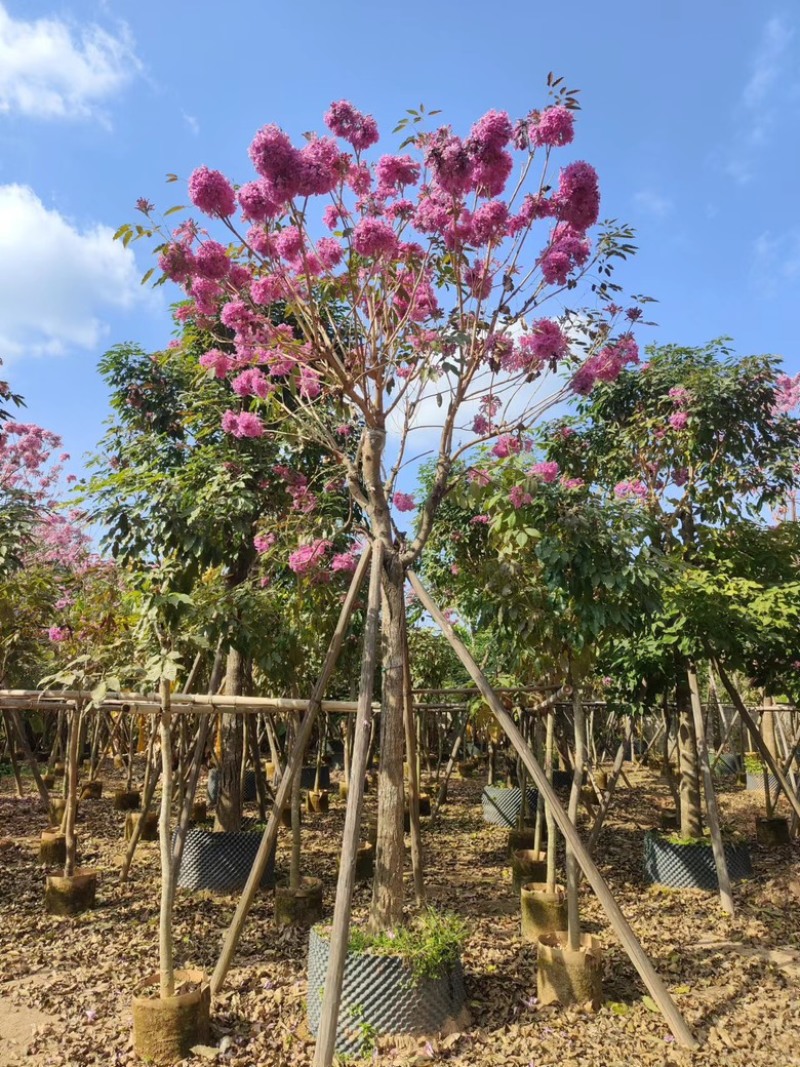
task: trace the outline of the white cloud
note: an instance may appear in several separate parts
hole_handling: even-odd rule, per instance
[[[775,235],[770,231],[765,231],[756,238],[753,247],[752,275],[756,286],[766,297],[787,296],[787,289],[800,280],[800,226]]]
[[[752,180],[757,153],[769,140],[778,123],[781,112],[781,95],[789,86],[793,74],[792,43],[795,37],[794,28],[782,17],[777,15],[770,18],[765,24],[750,66],[750,73],[742,91],[737,109],[737,148],[729,157],[725,165],[726,172],[740,184],[745,184]]]
[[[126,84],[141,66],[135,54],[129,31],[123,24],[116,36],[93,23],[78,30],[55,17],[32,20],[14,19],[0,0],[0,113],[15,113],[30,117],[47,119],[103,117],[100,104]]]
[[[94,349],[109,332],[104,312],[129,309],[149,298],[139,282],[139,274],[132,251],[113,241],[113,229],[99,224],[81,230],[58,212],[46,207],[30,187],[13,184],[0,186],[0,357],[5,360],[27,356],[60,354],[70,349]]]
[[[673,211],[673,202],[654,189],[648,188],[637,192],[634,197],[634,202],[638,210],[658,219],[663,219]]]
[[[199,121],[196,117],[185,112],[182,112],[182,116],[187,126],[194,136],[199,135],[200,129]]]

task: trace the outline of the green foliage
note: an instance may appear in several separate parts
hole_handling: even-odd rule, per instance
[[[451,912],[441,912],[429,907],[409,925],[373,934],[352,926],[348,946],[349,952],[397,956],[401,957],[409,968],[415,980],[438,977],[448,968],[453,966],[459,957],[467,936],[467,926],[463,919]]]

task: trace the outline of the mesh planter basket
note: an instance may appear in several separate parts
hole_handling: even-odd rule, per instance
[[[341,1055],[359,1055],[374,1035],[402,1034],[434,1035],[442,1031],[465,1025],[466,994],[461,960],[440,977],[415,980],[401,957],[350,952],[346,958],[336,1034],[336,1052]],[[320,1022],[329,955],[329,941],[314,928],[310,930],[308,967],[308,1023],[310,1032],[316,1038]]]
[[[242,803],[253,802],[257,800],[257,788],[256,784],[255,771],[251,769],[247,771],[245,775],[244,788],[242,799]],[[213,768],[208,772],[207,791],[208,802],[212,806],[216,804],[219,796],[219,772],[218,768]]]
[[[764,777],[763,773],[755,773],[748,771],[746,773],[746,787],[747,791],[764,792]],[[770,791],[776,791],[778,786],[778,779],[770,773],[768,773],[768,781]]]
[[[717,775],[736,775],[742,770],[742,761],[740,756],[733,754],[722,754],[712,763],[712,771]]]
[[[241,890],[245,885],[257,853],[262,836],[261,832],[253,831],[231,832],[215,832],[199,828],[188,828],[177,883],[180,888],[225,891]],[[274,846],[260,883],[262,888],[274,886],[274,870],[275,850]]]
[[[522,790],[518,787],[508,787],[486,786],[483,790],[481,797],[483,816],[485,822],[510,828],[517,827],[522,808]],[[533,788],[527,788],[527,795],[528,812],[535,812],[539,793]]]
[[[646,879],[651,882],[681,888],[699,888],[713,891],[719,888],[712,847],[710,843],[686,844],[676,844],[653,832],[647,832],[644,842],[644,862]],[[729,875],[732,881],[748,878],[753,875],[748,845],[743,842],[729,842],[724,844],[725,857]]]

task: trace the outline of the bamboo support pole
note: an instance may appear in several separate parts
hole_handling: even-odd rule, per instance
[[[43,806],[46,811],[49,804],[49,792],[43,781],[36,758],[29,743],[19,711],[10,711],[9,715],[27,763],[31,770]]]
[[[780,783],[787,798],[795,813],[800,817],[800,800],[791,788],[790,784],[776,762],[760,734],[758,727],[728,675],[716,657],[712,657],[712,661],[719,677],[738,711],[743,724],[749,729],[754,743],[768,768]]]
[[[717,803],[705,731],[697,676],[695,667],[692,663],[687,672],[698,751],[703,779],[705,800],[713,851],[719,886],[721,905],[724,911],[733,918],[735,911],[731,886],[720,828]]]
[[[460,747],[461,747],[469,720],[469,710],[464,712],[462,720],[458,728],[456,735],[445,770],[431,814],[430,825],[434,825],[438,817],[439,811],[447,795],[448,785]]]
[[[604,909],[612,927],[679,1044],[689,1049],[697,1047],[697,1042],[620,909],[593,860],[585,848],[576,829],[561,805],[545,774],[526,746],[515,723],[493,691],[487,679],[415,574],[409,571],[409,580],[422,604],[439,626],[497,718],[512,744],[522,757],[537,786],[541,790],[558,826],[575,855],[586,877]]]
[[[211,994],[218,993],[223,984],[243,929],[244,923],[259,887],[260,881],[277,838],[281,813],[289,797],[294,775],[300,772],[304,755],[316,718],[322,707],[322,696],[335,668],[355,603],[369,563],[371,552],[369,545],[362,554],[343,605],[320,675],[299,728],[298,735],[285,772],[282,776],[276,791],[275,801],[251,871],[224,939],[220,954],[211,979]]]
[[[378,540],[374,546],[361,668],[359,710],[356,720],[356,732],[352,763],[352,777],[348,793],[343,840],[329,948],[329,958],[319,1028],[312,1067],[330,1067],[333,1058],[343,978],[347,952],[351,911],[368,754],[371,712],[371,699],[374,682],[379,633],[383,544]]]

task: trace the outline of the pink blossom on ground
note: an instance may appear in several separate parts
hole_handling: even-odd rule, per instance
[[[268,534],[260,534],[255,537],[253,543],[255,550],[260,554],[267,554],[276,542],[276,535],[271,533]]]
[[[415,501],[413,495],[402,492],[395,492],[393,496],[392,501],[396,509],[401,512],[408,512],[414,510],[417,506]]]
[[[233,215],[236,207],[236,198],[233,188],[230,183],[220,171],[210,169],[206,166],[201,166],[194,171],[190,177],[188,185],[189,197],[195,206],[209,216],[223,218]]]
[[[517,509],[532,502],[533,496],[521,486],[518,485],[513,487],[508,493],[508,497],[515,509]]]
[[[529,476],[539,478],[546,483],[554,483],[558,477],[560,472],[560,468],[558,463],[554,461],[545,461],[534,464],[528,471]]]
[[[307,574],[320,566],[332,543],[329,539],[317,539],[308,544],[303,545],[290,554],[288,561],[289,568],[295,573],[301,576]]]

